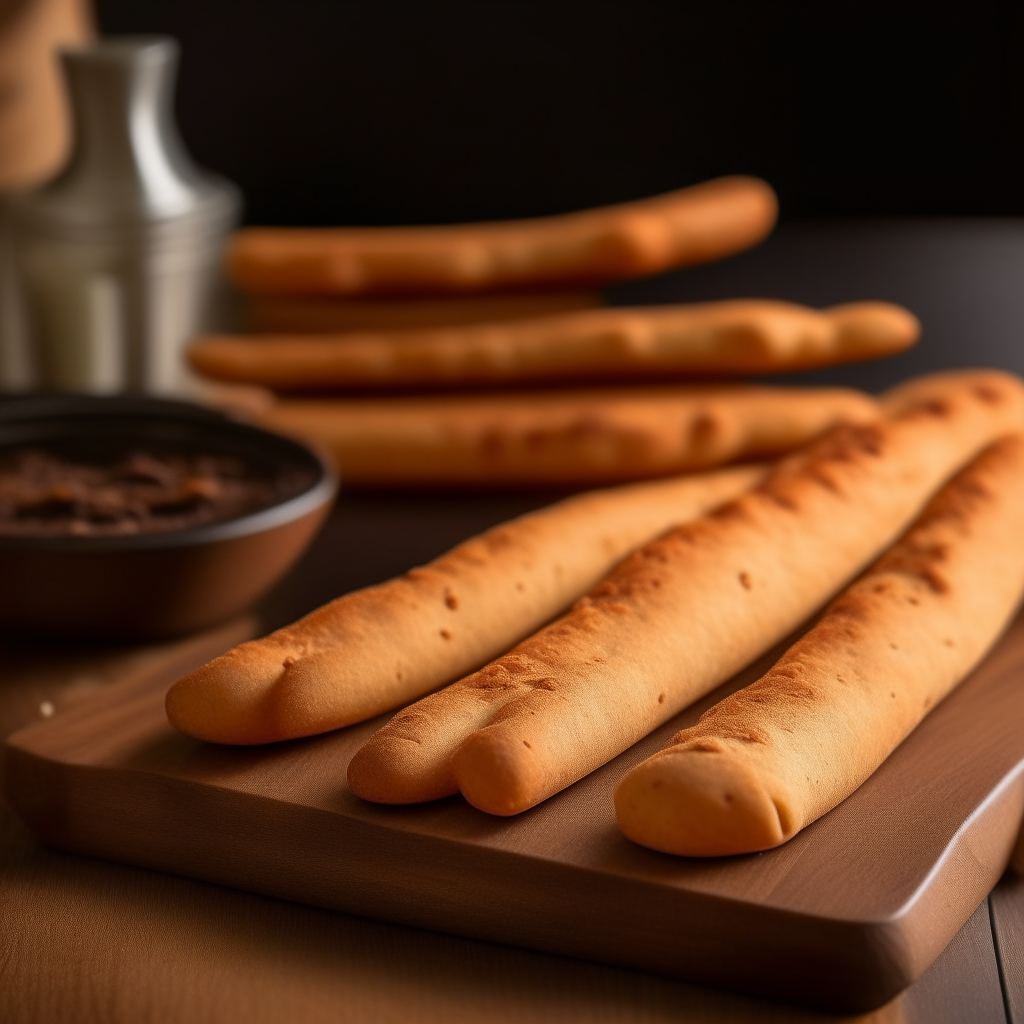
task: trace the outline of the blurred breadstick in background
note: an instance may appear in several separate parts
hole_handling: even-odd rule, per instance
[[[500,525],[399,578],[346,595],[268,637],[242,645],[179,681],[167,696],[167,712],[174,726],[197,737],[221,743],[263,743],[313,734],[357,722],[414,699],[483,663],[550,619],[596,582],[615,561],[668,526],[694,518],[762,480],[766,467],[749,466],[703,475],[638,484],[580,495]]]
[[[475,323],[486,323],[525,319],[597,307],[604,304],[604,297],[596,291],[546,291],[521,293],[516,292],[475,295],[378,300],[251,295],[244,298],[242,318],[244,330],[260,334],[318,334],[412,330]]]
[[[1024,443],[1019,435],[1003,440],[976,459],[936,496],[904,538],[831,605],[819,622],[760,679],[710,708],[695,725],[676,734],[671,745],[631,770],[616,789],[615,802],[620,829],[635,842],[664,852],[690,856],[730,855],[764,850],[782,843],[851,794],[950,690],[973,668],[1006,625],[1024,590]]]
[[[546,218],[442,227],[297,229],[252,227],[238,232],[230,248],[226,265],[233,281],[242,291],[282,295],[439,294],[525,288],[594,286],[721,258],[762,241],[775,223],[778,203],[770,186],[756,178],[731,176],[643,200]]]
[[[779,301],[737,300],[694,305],[598,309],[520,321],[430,330],[327,337],[211,337],[199,340],[188,352],[193,368],[219,380],[259,384],[280,390],[424,388],[676,376],[729,376],[798,370],[881,357],[902,351],[917,340],[921,327],[914,316],[900,307],[884,303],[856,303],[822,311]]]
[[[450,396],[278,401],[258,417],[262,425],[318,442],[334,454],[346,485],[553,486],[594,485],[701,470],[737,461],[770,458],[796,449],[838,422],[864,423],[879,417],[877,402],[866,394],[848,389],[731,386],[520,392]]]

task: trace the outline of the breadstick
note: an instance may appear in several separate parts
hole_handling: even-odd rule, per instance
[[[693,518],[761,480],[764,467],[748,466],[695,477],[638,484],[577,496],[496,527],[461,544],[433,562],[387,582],[345,595],[269,637],[241,645],[176,683],[167,696],[167,714],[174,726],[198,738],[232,744],[263,743],[314,734],[357,722],[414,699],[484,663],[559,613],[627,552],[674,523]]]
[[[879,404],[885,416],[892,418],[897,418],[913,408],[933,400],[937,388],[948,386],[957,387],[962,380],[974,378],[975,382],[973,388],[976,396],[994,406],[999,403],[999,393],[997,389],[990,387],[987,378],[992,371],[963,369],[945,371],[912,378],[878,396]]]
[[[260,415],[260,424],[318,442],[335,454],[346,486],[423,486],[594,485],[702,470],[734,461],[769,458],[792,451],[838,422],[867,422],[879,417],[877,402],[861,392],[846,390],[741,386],[549,391],[448,396],[280,401]]]
[[[944,480],[995,438],[1024,426],[1024,385],[1014,377],[993,372],[937,378],[918,403],[894,420],[836,428],[809,449],[781,463],[760,486],[698,520],[673,529],[634,552],[567,613],[486,667],[401,711],[360,750],[349,766],[349,785],[356,795],[387,804],[434,799],[460,790],[473,806],[503,816],[523,811],[589,773],[728,678],[787,635],[900,534]]]
[[[238,232],[229,248],[227,267],[231,279],[242,291],[282,295],[450,294],[535,287],[590,286],[648,275],[674,267],[714,260],[758,243],[773,227],[777,211],[776,197],[767,183],[751,177],[728,177],[643,200],[547,218],[437,227],[304,229],[252,228]]]
[[[1004,439],[981,455],[938,494],[904,538],[830,606],[820,621],[759,680],[715,705],[692,727],[677,733],[670,746],[627,773],[615,792],[619,828],[633,841],[664,852],[692,857],[750,853],[779,845],[851,794],[977,663],[1008,622],[1024,587],[1024,444],[1019,435]]]
[[[280,390],[419,388],[633,378],[671,375],[728,376],[802,369],[892,355],[914,343],[919,335],[919,322],[903,308],[883,303],[857,303],[821,312],[784,302],[737,300],[699,305],[600,309],[512,322],[382,334],[292,336],[209,336],[198,340],[187,353],[192,366],[201,373],[220,380],[260,384]]]
[[[246,331],[264,334],[317,334],[338,332],[405,331],[454,325],[526,319],[601,306],[604,298],[597,292],[548,291],[528,293],[503,293],[450,297],[395,300],[360,300],[308,297],[250,296],[245,303],[243,318]]]

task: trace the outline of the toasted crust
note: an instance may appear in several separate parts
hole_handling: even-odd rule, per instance
[[[983,369],[962,369],[940,372],[909,379],[879,396],[881,409],[887,417],[899,417],[918,407],[926,407],[941,399],[947,389],[955,390],[963,386],[969,387],[974,397],[994,410],[1000,409],[1004,397],[998,381],[1006,378],[1005,374]]]
[[[599,391],[547,391],[455,396],[280,401],[259,417],[263,425],[318,442],[334,454],[347,486],[595,485],[702,470],[736,461],[769,458],[788,453],[839,422],[869,422],[880,416],[876,401],[861,392],[844,389],[737,387],[636,388]]]
[[[938,494],[905,536],[827,609],[821,620],[760,679],[709,709],[695,726],[677,733],[670,746],[633,769],[616,788],[615,803],[620,829],[635,842],[667,853],[707,856],[752,852],[778,845],[851,794],[944,696],[971,670],[1006,625],[1024,589],[1024,439],[1014,435],[989,448]]]
[[[230,247],[226,266],[232,281],[245,292],[285,295],[453,294],[518,288],[588,286],[642,276],[679,266],[716,259],[757,243],[771,230],[777,214],[776,196],[765,182],[749,177],[729,177],[639,201],[542,219],[440,227],[345,229],[250,228],[237,233]]]
[[[701,519],[673,529],[630,555],[568,613],[483,669],[400,712],[352,759],[348,782],[357,795],[381,802],[413,802],[460,791],[476,807],[495,814],[514,814],[536,804],[601,765],[781,640],[901,533],[945,479],[1000,435],[1024,427],[1024,385],[1014,377],[993,372],[946,376],[918,386],[919,398],[892,421],[836,428],[809,449],[781,463],[761,485]]]
[[[297,622],[262,639],[241,645],[181,680],[169,692],[166,705],[169,720],[180,730],[202,739],[233,744],[264,743],[313,734],[357,722],[414,699],[482,664],[563,610],[627,552],[674,523],[693,518],[755,484],[765,475],[764,467],[750,466],[694,477],[638,484],[577,496],[496,527],[465,542],[439,558],[396,579],[343,596]]]
[[[598,309],[516,321],[384,334],[289,336],[212,336],[201,339],[189,349],[189,359],[197,371],[221,380],[260,384],[280,390],[429,388],[673,376],[729,376],[800,369],[879,357],[902,351],[916,341],[921,326],[907,310],[885,303],[857,303],[821,312],[789,303],[757,300],[736,300],[702,305]]]

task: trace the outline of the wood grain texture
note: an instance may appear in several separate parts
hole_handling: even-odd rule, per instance
[[[166,682],[130,680],[10,739],[7,752],[8,792],[19,810],[49,844],[385,920],[653,971],[835,1009],[865,1010],[880,1006],[921,974],[974,911],[1003,871],[1024,805],[1024,738],[1015,724],[1024,702],[1016,682],[1024,662],[1024,621],[1019,621],[982,667],[922,724],[860,791],[776,852],[701,864],[633,847],[615,830],[610,795],[621,775],[704,709],[705,701],[561,795],[513,820],[493,819],[454,799],[425,807],[385,808],[363,804],[345,790],[346,761],[381,720],[313,739],[242,751],[205,745],[171,732],[160,709]],[[765,666],[756,665],[731,685],[740,685]]]
[[[908,993],[902,1007],[902,1017],[906,1024],[934,1024],[939,1021],[955,1024],[1002,1024],[1006,1021],[998,968],[991,930],[988,901],[984,901],[952,940],[918,985]]]
[[[29,854],[25,863],[6,875],[4,944],[0,952],[0,1019],[9,1024],[309,1024],[679,1024],[891,1024],[904,1021],[907,995],[872,1015],[846,1018],[759,1000],[652,975],[407,928],[283,902],[193,881],[37,848],[22,825]]]
[[[1009,872],[990,895],[991,925],[999,962],[1008,1020],[1011,1024],[1024,1024],[1024,877]]]

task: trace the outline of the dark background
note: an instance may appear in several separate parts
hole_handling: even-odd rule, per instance
[[[783,223],[765,244],[729,259],[607,289],[612,303],[681,302],[744,296],[782,298],[820,306],[863,298],[902,302],[923,320],[921,345],[893,359],[793,376],[793,381],[855,385],[877,391],[915,373],[963,365],[998,365],[1024,375],[1024,221],[966,219],[1024,216],[1024,160],[1020,140],[1024,107],[1024,18],[1016,5],[727,2],[452,0],[95,0],[103,32],[167,32],[183,42],[178,114],[188,145],[201,162],[236,180],[245,190],[249,223],[364,224],[435,223],[548,214],[657,193],[721,174],[741,172],[763,175],[780,194]]]
[[[183,42],[178,114],[188,145],[200,161],[239,182],[247,196],[249,223],[426,223],[546,214],[652,194],[725,173],[748,172],[766,177],[780,193],[784,220],[861,216],[1024,215],[1024,168],[1019,145],[1024,78],[1022,18],[1010,4],[708,3],[408,0],[96,0],[103,32],[167,32]]]

